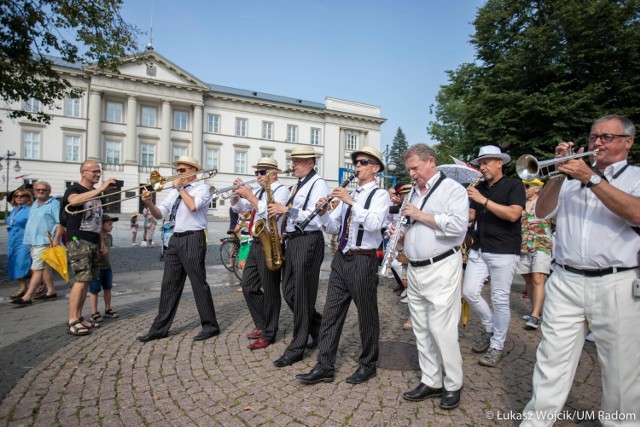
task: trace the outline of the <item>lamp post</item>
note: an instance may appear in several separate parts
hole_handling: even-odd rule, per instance
[[[9,184],[10,162],[12,158],[16,156],[15,151],[7,150],[4,156],[0,156],[0,162],[3,160],[6,160],[6,165],[7,169],[6,174],[6,193],[4,217],[6,223],[8,215]],[[13,170],[17,173],[21,171],[21,167],[18,160],[15,160],[15,164]],[[3,169],[2,163],[0,163],[0,171]]]
[[[390,150],[388,144],[385,149],[382,153],[383,156],[385,161],[386,170],[390,172],[392,172],[396,170],[396,165],[393,161],[393,158],[389,164],[389,160]],[[383,175],[383,186],[386,190],[386,175]]]

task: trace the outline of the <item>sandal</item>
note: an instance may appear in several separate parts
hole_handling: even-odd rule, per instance
[[[112,309],[109,309],[105,311],[105,316],[107,317],[114,318],[118,318],[119,316],[119,314]]]
[[[16,300],[21,298],[26,294],[27,290],[23,289],[21,289],[10,296],[11,300]]]
[[[81,320],[79,319],[75,321],[67,324],[68,329],[68,333],[75,336],[84,336],[90,334],[91,331],[87,328],[81,324]]]
[[[91,314],[91,320],[97,323],[101,323],[105,320],[104,319],[100,313],[98,312]]]
[[[87,325],[86,325],[83,323],[83,327],[88,328],[99,328],[101,324],[95,321],[89,320],[84,319],[84,317],[80,317],[79,322],[86,322],[89,324]]]

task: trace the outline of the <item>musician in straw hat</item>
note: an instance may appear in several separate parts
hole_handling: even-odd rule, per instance
[[[146,335],[137,337],[138,341],[145,342],[165,338],[173,321],[187,277],[189,277],[201,323],[203,329],[192,339],[199,341],[208,339],[219,334],[220,330],[217,320],[210,288],[206,280],[205,259],[207,247],[207,214],[211,196],[209,186],[197,179],[196,172],[202,170],[197,160],[187,156],[182,156],[174,163],[178,174],[172,182],[173,186],[169,196],[157,207],[152,200],[150,192],[143,192],[142,200],[154,218],[159,219],[169,215],[169,224],[173,224],[173,233],[164,256],[164,269],[158,314]]]

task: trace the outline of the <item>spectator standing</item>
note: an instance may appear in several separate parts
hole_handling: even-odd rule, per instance
[[[23,188],[19,188],[13,192],[10,201],[13,208],[6,219],[8,235],[8,271],[10,280],[16,280],[20,286],[19,290],[10,297],[14,300],[17,300],[27,293],[27,284],[28,276],[30,272],[31,262],[29,247],[23,243],[24,239],[25,231],[33,198],[30,192]]]
[[[146,246],[148,247],[152,247],[153,245],[153,239],[155,232],[155,231],[157,224],[157,219],[152,216],[150,216],[147,222],[146,239]]]
[[[113,229],[113,223],[120,219],[103,213],[102,218],[101,238],[107,249],[105,253],[101,253],[100,260],[99,278],[91,282],[89,287],[90,299],[90,303],[92,312],[91,319],[96,322],[101,323],[104,319],[98,309],[98,299],[101,289],[103,292],[105,313],[105,317],[116,318],[120,316],[111,308],[113,280],[113,274],[110,259],[110,251],[113,241],[111,233]]]
[[[50,245],[59,246],[63,231],[63,227],[59,224],[60,204],[56,199],[51,197],[51,185],[44,181],[37,181],[34,185],[34,190],[36,197],[36,201],[31,207],[23,241],[30,249],[32,262],[31,266],[32,274],[28,290],[22,298],[15,299],[12,303],[20,305],[31,305],[32,299],[39,300],[53,300],[57,298],[57,294],[55,290],[52,269],[40,257]],[[36,295],[36,291],[44,280],[46,288],[46,293]],[[54,237],[50,242],[48,232]]]
[[[137,234],[139,230],[138,217],[138,213],[134,213],[131,218],[130,223],[130,230],[132,235],[131,244],[133,246],[137,246]]]

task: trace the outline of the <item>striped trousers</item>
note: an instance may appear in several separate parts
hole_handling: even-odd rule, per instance
[[[333,371],[341,334],[351,301],[356,304],[362,351],[359,357],[360,366],[370,369],[375,369],[379,351],[378,345],[380,332],[377,299],[377,289],[378,281],[377,270],[378,264],[375,254],[368,255],[362,254],[347,256],[338,250],[332,261],[331,270],[319,339],[319,345],[318,364],[322,371]]]
[[[276,271],[272,271],[267,268],[263,247],[258,240],[254,240],[251,245],[242,278],[242,290],[250,313],[256,328],[263,331],[262,338],[269,341],[274,341],[276,336],[281,305],[280,283],[281,275],[281,270]]]
[[[315,231],[287,240],[286,259],[282,278],[284,300],[293,312],[294,320],[293,337],[284,354],[287,358],[295,358],[303,355],[309,335],[316,338],[319,334],[322,317],[316,310],[315,305],[317,296],[320,270],[324,257],[324,238],[322,232]]]
[[[199,231],[186,235],[173,235],[170,240],[168,248],[164,256],[164,272],[161,289],[159,311],[150,329],[149,334],[164,334],[168,333],[176,312],[183,291],[186,278],[189,277],[201,323],[203,331],[218,331],[219,329],[210,288],[206,280],[205,257],[207,248],[205,235],[205,231]]]

